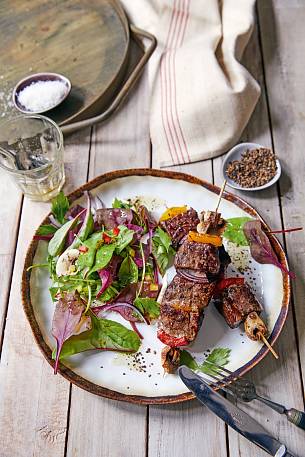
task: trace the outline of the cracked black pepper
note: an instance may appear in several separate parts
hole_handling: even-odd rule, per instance
[[[242,154],[241,160],[235,160],[229,163],[226,169],[227,176],[242,187],[248,188],[259,187],[266,184],[275,176],[277,169],[276,160],[274,152],[267,148],[259,148],[257,149],[248,150]]]

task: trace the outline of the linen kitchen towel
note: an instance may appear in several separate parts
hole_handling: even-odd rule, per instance
[[[131,19],[136,25],[153,33],[158,41],[158,47],[149,63],[149,81],[151,94],[150,127],[152,144],[158,165],[162,167],[198,161],[214,157],[227,151],[238,140],[252,113],[260,94],[260,89],[256,81],[239,62],[250,37],[254,21],[254,8],[255,0],[122,0],[125,9]]]

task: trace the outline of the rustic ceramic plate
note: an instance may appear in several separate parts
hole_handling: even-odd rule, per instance
[[[61,365],[60,373],[74,384],[93,393],[115,399],[145,404],[170,403],[178,402],[193,398],[193,394],[188,391],[177,375],[164,375],[160,362],[160,352],[163,346],[156,337],[156,325],[139,324],[139,328],[145,339],[137,355],[124,355],[112,352],[89,351],[69,358]],[[152,208],[154,215],[159,216],[164,210],[165,206],[179,206],[187,204],[199,210],[215,207],[219,188],[195,177],[179,173],[147,169],[118,171],[105,174],[84,185],[69,196],[71,202],[83,202],[83,190],[89,190],[101,197],[106,204],[110,206],[115,197],[126,198],[141,196],[145,198],[146,204]],[[55,343],[51,335],[51,324],[54,307],[48,289],[51,284],[46,269],[34,269],[27,273],[27,268],[34,263],[45,262],[47,242],[33,240],[29,248],[25,262],[22,287],[23,305],[36,340],[46,359],[52,365],[51,353]],[[248,264],[249,256],[248,249],[238,250],[230,243],[227,247],[232,257],[234,268],[249,265],[245,275],[264,304],[264,318],[268,324],[270,335],[269,342],[273,344],[279,335],[287,316],[290,293],[289,277],[284,277],[279,269],[271,265],[260,265],[253,260]],[[210,350],[216,347],[226,347],[232,350],[228,368],[241,374],[245,373],[262,359],[269,352],[261,343],[251,341],[245,337],[242,327],[231,331],[211,303],[206,313],[198,338],[190,350],[194,356],[200,360]],[[226,192],[219,208],[225,218],[249,215],[260,219],[259,213],[238,197]],[[287,267],[286,257],[278,241],[271,235],[270,240],[282,264]],[[117,314],[108,316],[128,326],[127,321],[121,321]],[[168,275],[174,275],[171,270]]]

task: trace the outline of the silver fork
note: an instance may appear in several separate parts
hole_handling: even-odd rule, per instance
[[[302,429],[305,430],[305,413],[294,408],[288,409],[281,405],[263,397],[257,394],[255,386],[253,382],[247,379],[239,377],[229,370],[214,363],[211,363],[211,367],[215,367],[214,374],[204,375],[211,377],[215,382],[209,380],[210,384],[216,388],[222,390],[232,396],[244,402],[250,402],[255,399],[260,401],[277,412],[285,415],[290,422]]]

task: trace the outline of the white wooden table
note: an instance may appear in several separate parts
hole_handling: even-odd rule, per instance
[[[23,198],[7,178],[1,174],[0,187],[0,224],[1,232],[0,255],[1,286],[0,299],[0,457],[228,457],[262,457],[266,454],[226,427],[223,423],[195,401],[177,405],[146,407],[117,402],[97,397],[71,385],[60,376],[56,377],[36,346],[22,308],[20,294],[21,273],[26,250],[35,229],[48,211],[50,205],[31,202]],[[241,196],[258,209],[272,228],[305,226],[305,193],[304,189],[305,167],[304,145],[305,139],[305,82],[304,73],[305,39],[305,0],[260,0],[258,4],[258,23],[243,61],[262,85],[262,97],[242,138],[273,147],[283,165],[283,175],[278,185],[263,192]],[[108,123],[93,129],[80,132],[67,139],[65,148],[67,181],[65,192],[70,191],[91,178],[110,170],[133,167],[148,167],[154,165],[149,135],[148,120],[149,111],[147,79],[145,74],[127,103]],[[299,232],[282,240],[287,250],[291,269],[297,273],[297,279],[293,284],[293,298],[288,319],[276,347],[281,359],[275,361],[270,354],[249,375],[259,386],[262,392],[274,400],[304,410],[305,347],[304,342],[305,318],[305,288],[304,283],[305,261],[305,232]],[[249,410],[267,429],[282,440],[297,457],[305,457],[305,433],[265,407],[253,402]],[[220,184],[222,158],[175,168]]]

